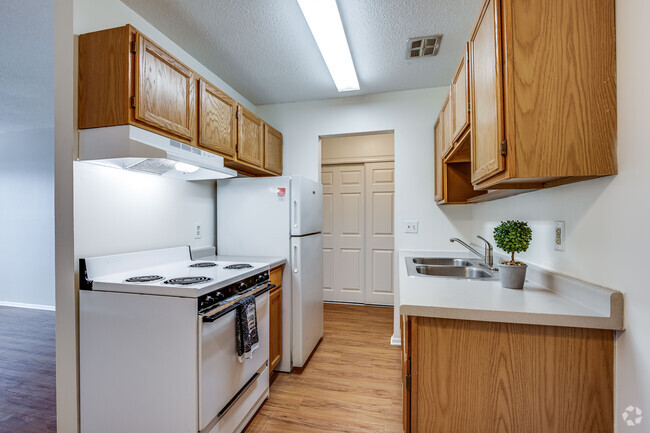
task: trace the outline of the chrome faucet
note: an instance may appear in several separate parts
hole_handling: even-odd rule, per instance
[[[497,268],[494,268],[493,257],[493,248],[491,244],[487,240],[480,236],[476,237],[485,242],[484,250],[484,254],[482,254],[469,245],[463,241],[457,238],[451,238],[449,242],[457,242],[482,259],[487,267],[488,267],[492,270],[497,270]]]

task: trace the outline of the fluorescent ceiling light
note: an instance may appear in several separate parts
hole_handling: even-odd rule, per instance
[[[359,84],[337,5],[335,0],[297,0],[332,77],[339,92],[359,90]]]

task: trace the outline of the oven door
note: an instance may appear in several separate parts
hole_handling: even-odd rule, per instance
[[[269,351],[269,295],[268,291],[256,297],[256,307],[259,347],[254,351],[251,359],[240,362],[237,358],[235,336],[235,309],[229,312],[212,322],[203,321],[199,315],[200,338],[199,351],[200,364],[199,369],[199,430],[203,431],[209,425],[214,425],[215,418],[225,415],[233,399],[248,386],[252,384],[251,380],[268,361]]]

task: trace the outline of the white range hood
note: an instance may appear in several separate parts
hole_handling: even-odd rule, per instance
[[[187,180],[210,180],[228,178],[237,176],[237,172],[224,166],[224,159],[220,156],[131,125],[116,126],[79,130],[79,161],[153,174],[161,176]]]

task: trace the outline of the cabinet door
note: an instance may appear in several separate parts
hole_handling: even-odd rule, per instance
[[[193,119],[195,112],[195,86],[192,71],[159,47],[139,33],[137,37],[138,55],[136,55],[135,88],[135,120],[187,139],[191,141],[193,137]]]
[[[443,168],[442,157],[443,135],[443,127],[441,119],[442,113],[440,114],[434,125],[435,167],[435,201],[437,202],[443,200]]]
[[[209,83],[201,79],[200,82],[199,99],[199,145],[214,151],[224,156],[231,157],[235,156],[237,140],[237,103],[226,94]]]
[[[464,55],[457,70],[452,86],[453,125],[452,142],[456,142],[461,134],[469,124],[469,114],[468,109],[469,103],[468,80],[467,55]]]
[[[452,120],[452,107],[450,101],[451,89],[443,105],[441,114],[443,139],[442,140],[442,148],[441,150],[443,158],[452,148],[453,141],[452,140],[453,131]]]
[[[498,173],[505,169],[505,162],[500,150],[501,143],[504,139],[503,114],[502,67],[502,55],[500,46],[501,36],[500,0],[487,0],[479,16],[478,21],[470,39],[470,88],[472,133],[471,148],[472,170],[472,182],[477,183]]]
[[[282,353],[282,287],[277,287],[270,293],[270,320],[269,324],[270,328],[269,364],[270,363],[269,371],[273,371],[280,362]]]
[[[261,119],[245,108],[240,105],[238,115],[238,139],[237,156],[239,160],[246,162],[258,167],[262,167],[263,151],[263,123]]]
[[[266,123],[264,125],[264,169],[280,175],[282,174],[282,159],[283,155],[282,150],[283,142],[283,138],[281,133]]]
[[[411,372],[411,330],[409,316],[400,315],[401,347],[402,351],[401,355],[402,367],[403,395],[403,429],[404,433],[411,433],[411,383],[412,379]]]

